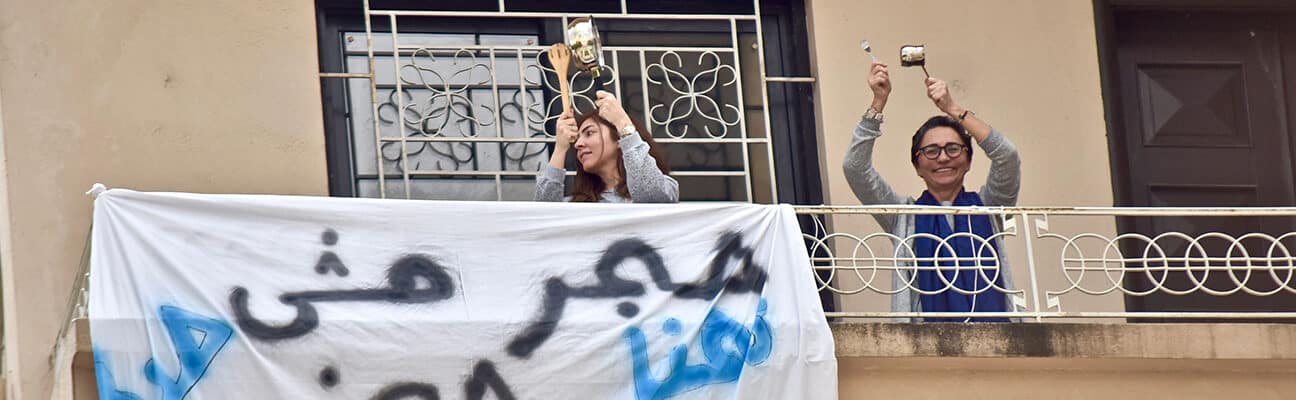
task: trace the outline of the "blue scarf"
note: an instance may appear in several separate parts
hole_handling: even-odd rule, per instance
[[[976,295],[968,295],[949,290],[939,274],[958,288],[968,291],[984,289],[988,284],[974,268],[956,271],[918,270],[916,279],[917,287],[925,291],[945,291],[934,295],[920,295],[922,310],[928,312],[1006,312],[1005,294],[994,289],[986,290]],[[982,238],[991,238],[995,233],[989,215],[954,215],[954,229],[949,226],[946,215],[915,215],[915,233],[929,234],[942,238],[947,238],[955,233],[968,232],[969,226],[972,233]],[[937,240],[919,237],[913,240],[916,257],[933,257],[939,248],[939,257],[952,257],[948,248],[940,247]],[[946,241],[953,249],[956,256],[962,258],[973,258],[981,244],[968,236]],[[982,261],[982,265],[996,268],[985,272],[986,277],[994,279],[996,286],[1004,287],[994,254],[998,253],[997,243],[991,241],[989,246],[982,249],[980,257],[990,258],[994,261]],[[984,206],[977,193],[962,191],[953,202],[953,206]],[[915,204],[937,206],[941,205],[929,192],[925,191]],[[926,322],[963,322],[967,318],[924,318]],[[974,318],[975,322],[1008,322],[1007,318]],[[960,265],[972,267],[977,265],[976,260],[959,260]],[[954,266],[954,260],[940,261],[941,266]],[[920,261],[918,266],[933,266],[932,261]]]

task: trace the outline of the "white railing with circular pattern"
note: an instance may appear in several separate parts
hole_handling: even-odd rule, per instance
[[[1060,233],[1050,230],[1050,219],[1061,217],[1107,218],[1107,227],[1115,217],[1212,217],[1222,218],[1275,217],[1296,218],[1296,207],[1246,208],[1002,207],[847,206],[796,206],[797,213],[812,219],[813,227],[802,235],[807,242],[818,288],[838,296],[894,296],[912,292],[924,295],[951,291],[967,295],[995,289],[1010,297],[1014,311],[974,314],[982,317],[1001,316],[1042,320],[1046,318],[1175,318],[1262,319],[1296,318],[1296,311],[1162,312],[1111,310],[1063,310],[1063,296],[1180,296],[1202,294],[1213,296],[1296,296],[1296,232],[1191,233],[1171,231],[1154,234],[1095,232]],[[1002,227],[992,239],[1024,247],[1025,259],[1008,258],[1019,272],[1024,265],[1027,277],[1018,277],[1013,288],[997,284],[998,268],[982,264],[990,258],[914,257],[912,241],[923,236],[936,240],[939,246],[949,246],[949,239],[972,236],[964,232],[944,239],[921,233],[902,238],[887,232],[856,232],[830,231],[826,222],[853,216],[868,217],[887,214],[988,215]],[[983,285],[974,290],[960,289],[939,273],[946,286],[938,290],[925,290],[915,285],[915,272],[921,270],[974,271]],[[973,314],[885,311],[831,311],[829,317],[898,318],[969,316]],[[923,266],[919,264],[958,260],[965,266]],[[1187,287],[1168,284],[1172,276],[1186,277]],[[1057,258],[1041,253],[1041,247],[1057,246]],[[1144,278],[1143,287],[1130,285],[1131,276]],[[1004,249],[991,246],[986,248],[997,258]],[[978,246],[988,246],[987,240],[973,237]],[[1063,283],[1043,282],[1042,277],[1051,277]],[[900,279],[893,279],[893,274],[907,271]],[[1208,247],[1225,250],[1208,253]],[[1211,278],[1220,274],[1228,279]],[[1136,254],[1123,253],[1134,248]]]

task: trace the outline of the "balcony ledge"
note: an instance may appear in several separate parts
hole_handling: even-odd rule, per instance
[[[1281,360],[1296,361],[1296,324],[1182,323],[976,323],[969,324],[942,323],[831,322],[838,358],[941,357],[948,358],[1098,358],[1123,359],[1244,360]]]

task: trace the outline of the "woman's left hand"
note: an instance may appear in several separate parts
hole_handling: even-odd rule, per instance
[[[952,97],[945,81],[935,78],[928,77],[926,81],[927,85],[927,92],[929,99],[931,99],[938,109],[948,115],[957,118],[962,111]]]
[[[600,90],[596,92],[597,99],[595,102],[598,114],[603,119],[609,122],[618,129],[620,129],[632,123],[629,117],[624,110],[619,100],[610,92]]]

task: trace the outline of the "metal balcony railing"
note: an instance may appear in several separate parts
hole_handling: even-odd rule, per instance
[[[1291,232],[1296,208],[1162,208],[1036,207],[990,208],[902,206],[797,206],[797,213],[813,218],[814,230],[805,233],[820,290],[834,294],[839,309],[827,313],[828,317],[888,318],[967,317],[972,313],[937,313],[891,309],[890,297],[953,291],[964,294],[998,291],[1006,295],[1013,307],[1007,312],[974,314],[980,317],[1005,317],[1039,321],[1059,318],[1244,319],[1259,320],[1296,318],[1296,232]],[[875,215],[917,215],[922,214],[988,215],[1000,228],[994,236],[998,247],[976,237],[972,241],[996,256],[1003,252],[1013,284],[1005,285],[988,257],[913,257],[914,241],[923,234],[902,237],[878,230],[873,221]],[[945,275],[975,274],[976,289],[959,288],[944,278],[944,287],[918,287],[913,277],[921,270],[938,270]],[[1183,228],[1134,233],[1116,233],[1116,221],[1123,218],[1134,226]],[[1264,227],[1265,231],[1242,232],[1210,229],[1231,224]],[[1127,305],[1154,298],[1162,299],[1153,306],[1127,309]],[[1248,297],[1251,301],[1226,301],[1226,306],[1211,305],[1226,297]],[[951,241],[928,236],[944,247]],[[1268,304],[1251,310],[1246,304]]]

